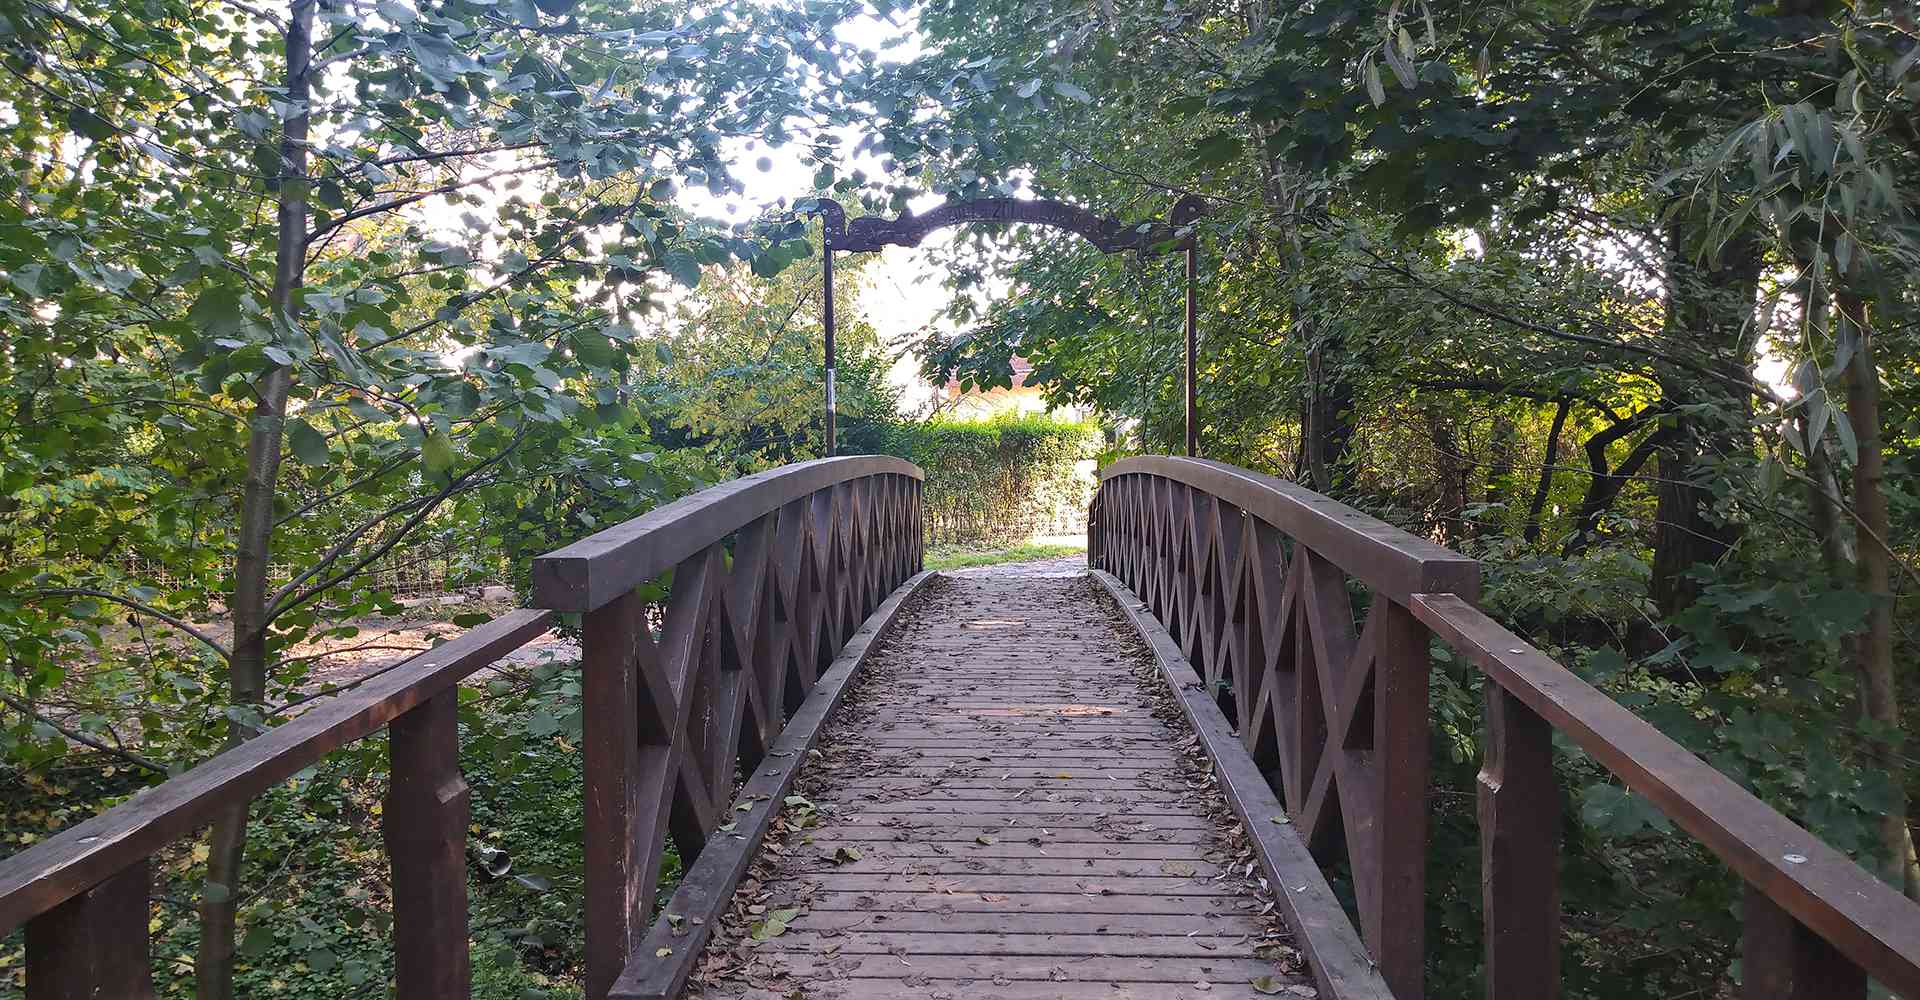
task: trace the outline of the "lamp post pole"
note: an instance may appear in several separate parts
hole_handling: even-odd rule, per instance
[[[823,234],[823,305],[825,393],[824,456],[833,457],[836,453],[836,327],[834,293],[834,251],[831,233]]]
[[[1190,239],[1184,251],[1185,265],[1185,425],[1186,429],[1185,452],[1188,457],[1197,457],[1199,453],[1199,425],[1197,411],[1196,379],[1197,343],[1197,245]]]

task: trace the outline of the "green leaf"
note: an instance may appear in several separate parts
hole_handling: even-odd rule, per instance
[[[317,467],[327,465],[330,459],[327,438],[303,419],[295,419],[289,422],[287,430],[288,442],[295,457],[303,464]]]
[[[429,474],[436,477],[444,476],[454,464],[454,453],[452,441],[445,431],[436,428],[425,439],[422,444],[422,458],[424,467]]]
[[[1091,94],[1077,85],[1067,81],[1056,81],[1053,89],[1062,96],[1081,103],[1091,103],[1093,99]]]
[[[669,275],[679,284],[690,289],[697,288],[701,279],[701,265],[690,255],[680,250],[668,255],[664,262],[664,266]]]
[[[67,117],[68,124],[72,129],[88,139],[98,142],[111,138],[117,132],[108,121],[89,109],[74,107]]]
[[[1229,162],[1239,156],[1244,146],[1243,142],[1237,137],[1222,131],[1204,139],[1194,149],[1194,161],[1201,166],[1214,166]]]
[[[240,294],[235,288],[225,285],[215,285],[203,291],[188,310],[188,320],[202,333],[211,338],[234,337],[241,331],[243,316]]]

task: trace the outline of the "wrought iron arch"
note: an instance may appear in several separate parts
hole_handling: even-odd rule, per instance
[[[1197,329],[1197,241],[1188,227],[1205,213],[1204,200],[1188,194],[1175,203],[1167,219],[1129,223],[1096,214],[1080,206],[1056,200],[997,197],[948,202],[924,213],[905,212],[893,219],[871,216],[848,220],[843,206],[830,198],[817,199],[814,211],[822,217],[826,396],[825,432],[827,456],[836,452],[834,252],[878,251],[887,246],[918,247],[934,230],[968,223],[1027,223],[1062,229],[1082,236],[1105,254],[1132,251],[1145,259],[1177,249],[1185,256],[1185,386],[1186,452],[1190,457],[1198,454],[1198,428],[1195,380]]]

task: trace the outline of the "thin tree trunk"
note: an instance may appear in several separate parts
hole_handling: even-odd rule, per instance
[[[1572,405],[1571,398],[1562,398],[1558,403],[1545,446],[1540,476],[1530,505],[1523,536],[1528,543],[1537,542],[1541,529],[1541,521],[1544,508],[1549,497],[1558,456],[1559,440]]]
[[[256,705],[263,702],[268,671],[269,571],[277,482],[292,372],[281,366],[262,376],[255,386],[256,404],[248,436],[246,473],[238,521],[233,605],[234,642],[229,665],[229,698],[236,705]],[[269,305],[273,325],[294,325],[294,297],[302,282],[308,217],[306,195],[309,80],[315,0],[294,0],[286,33],[286,102],[300,111],[286,120],[280,148],[281,172],[278,187],[276,267]],[[244,803],[219,813],[210,829],[207,880],[199,911],[201,936],[196,962],[196,987],[199,1000],[230,1000],[233,996],[236,910],[243,871],[249,805]],[[229,729],[228,746],[252,737],[247,727],[234,722]]]
[[[1879,379],[1865,303],[1844,293],[1837,296],[1837,330],[1841,343],[1852,337],[1857,345],[1846,369],[1847,415],[1857,440],[1858,454],[1853,476],[1853,501],[1856,524],[1857,585],[1871,600],[1865,629],[1856,642],[1856,664],[1862,680],[1862,714],[1888,732],[1900,732],[1901,722],[1894,662],[1894,609],[1891,583],[1893,554],[1887,548],[1891,518],[1884,490],[1884,466]],[[1874,762],[1887,776],[1893,787],[1892,803],[1881,824],[1887,876],[1911,897],[1920,898],[1920,870],[1907,821],[1904,768],[1899,754],[1890,740],[1870,740]]]

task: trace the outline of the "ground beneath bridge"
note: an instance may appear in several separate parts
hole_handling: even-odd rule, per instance
[[[1277,921],[1242,833],[1209,778],[1196,742],[1165,695],[1150,655],[1126,622],[1074,565],[1049,563],[971,570],[940,580],[872,655],[864,679],[810,760],[778,829],[703,961],[697,982],[706,998],[842,1000],[1035,1000],[1311,997],[1316,995]]]

